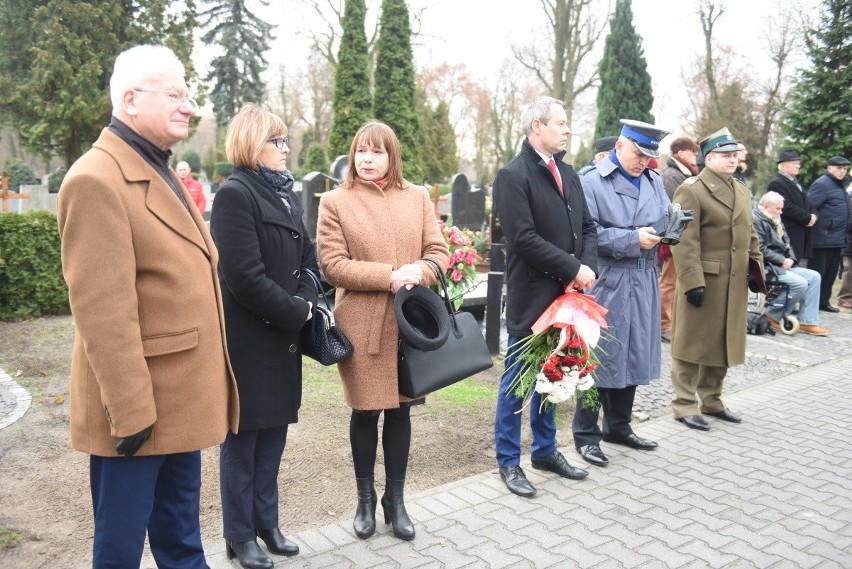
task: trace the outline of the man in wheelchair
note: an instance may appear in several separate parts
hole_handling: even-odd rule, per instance
[[[781,321],[799,304],[798,317],[800,331],[817,336],[827,336],[830,331],[819,326],[819,300],[821,277],[816,271],[800,267],[781,219],[784,199],[778,192],[770,191],[762,196],[758,205],[753,211],[754,227],[759,239],[767,274],[767,285],[770,291],[767,300],[781,300],[781,302],[766,302],[765,316],[773,329],[782,331]],[[786,302],[783,294],[777,293],[787,287]]]

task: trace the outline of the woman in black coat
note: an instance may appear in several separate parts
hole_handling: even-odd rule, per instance
[[[302,390],[300,330],[311,315],[311,309],[318,296],[304,269],[316,270],[315,249],[303,224],[301,203],[292,190],[294,180],[287,168],[287,128],[279,116],[249,103],[231,120],[226,137],[226,153],[235,170],[214,196],[210,228],[219,252],[219,271],[223,300],[228,350],[240,397],[240,421],[238,435],[229,432],[220,450],[220,476],[224,534],[228,558],[237,557],[245,569],[273,568],[273,562],[259,547],[255,537],[261,537],[271,554],[297,555],[299,546],[285,538],[279,530],[277,479],[289,424],[297,422]]]

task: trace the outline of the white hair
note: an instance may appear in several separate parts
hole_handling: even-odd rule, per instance
[[[784,198],[781,194],[774,191],[768,191],[759,199],[759,205],[762,206],[770,205],[783,204]]]
[[[524,108],[521,118],[521,125],[528,137],[532,130],[532,123],[537,119],[546,125],[550,117],[552,104],[557,104],[564,107],[564,102],[553,97],[547,96],[540,96]]]
[[[113,110],[120,109],[123,96],[127,91],[137,88],[147,80],[159,76],[165,71],[177,71],[182,78],[185,73],[184,66],[172,50],[166,46],[142,44],[128,49],[118,55],[115,61],[113,73],[110,80],[110,94]]]

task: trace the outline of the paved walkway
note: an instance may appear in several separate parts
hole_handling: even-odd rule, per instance
[[[412,543],[397,540],[379,515],[378,533],[366,541],[355,538],[351,528],[351,512],[332,525],[290,536],[300,544],[302,554],[293,558],[275,557],[277,567],[483,568],[487,567],[674,568],[852,568],[852,417],[852,314],[820,315],[832,334],[827,339],[804,336],[749,337],[747,363],[732,369],[726,382],[726,403],[745,418],[738,426],[710,419],[712,429],[706,433],[688,429],[672,420],[668,406],[672,391],[667,378],[637,391],[636,412],[648,420],[634,424],[640,435],[660,442],[656,451],[642,452],[602,443],[611,463],[607,468],[590,467],[590,476],[582,481],[569,481],[531,469],[528,459],[521,464],[540,492],[533,500],[510,495],[494,470],[408,496],[406,501],[418,535]],[[0,372],[0,428],[22,416],[29,404],[29,395],[7,375]],[[212,569],[228,569],[239,566],[226,559],[222,540],[207,540],[208,561]],[[669,347],[664,343],[662,378],[668,377]],[[573,464],[584,465],[571,447],[561,449]],[[156,567],[147,553],[141,568]],[[570,443],[570,433],[562,431],[559,440]]]
[[[645,453],[603,443],[611,462],[606,468],[591,467],[587,480],[569,481],[531,469],[528,459],[521,464],[540,492],[531,500],[509,494],[495,470],[409,496],[406,501],[418,535],[412,543],[397,540],[379,515],[377,534],[365,541],[354,537],[349,514],[335,524],[293,535],[302,552],[295,558],[275,557],[277,567],[484,568],[488,567],[597,568],[852,568],[852,405],[848,402],[852,388],[852,315],[823,316],[824,324],[832,329],[832,337],[749,337],[749,362],[732,370],[726,403],[745,418],[738,426],[711,419],[710,432],[693,431],[674,421],[657,401],[670,388],[665,380],[640,390],[644,410],[654,417],[636,427],[642,436],[659,441],[659,449]],[[211,569],[239,567],[226,558],[222,541],[206,543]],[[584,464],[571,447],[561,449],[573,464]],[[149,557],[142,568],[155,567]],[[571,440],[563,431],[562,442]]]

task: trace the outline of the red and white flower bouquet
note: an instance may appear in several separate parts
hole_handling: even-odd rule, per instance
[[[518,373],[508,388],[510,392],[523,400],[522,411],[529,404],[535,391],[541,394],[542,409],[555,412],[555,404],[575,398],[579,392],[586,392],[585,402],[591,405],[597,405],[597,392],[594,386],[594,372],[599,363],[594,351],[601,336],[601,328],[607,328],[605,316],[607,310],[596,303],[593,296],[573,291],[564,294],[556,299],[532,326],[533,334],[522,339],[511,347],[508,357],[515,356],[515,362],[503,373],[508,373],[517,367]]]
[[[478,260],[478,255],[472,241],[473,233],[467,229],[460,229],[455,226],[448,226],[443,220],[438,220],[439,227],[448,246],[450,255],[445,276],[447,283],[447,289],[456,310],[461,307],[465,293],[476,286],[477,281],[475,264]]]

